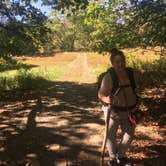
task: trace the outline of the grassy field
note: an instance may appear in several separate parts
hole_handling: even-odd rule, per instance
[[[88,64],[88,69],[90,74],[85,77],[90,77],[91,81],[94,82],[97,80],[98,75],[104,71],[110,66],[109,59],[109,55],[103,55],[96,53],[88,52],[90,53],[79,52],[77,53],[70,52],[66,53],[60,53],[47,57],[48,56],[42,57],[14,57],[15,61],[5,63],[5,62],[1,63],[0,72],[1,70],[0,77],[0,90],[26,89],[41,88],[45,86],[44,81],[40,80],[46,80],[55,81],[64,75],[64,77],[68,77],[66,75],[72,74],[67,72],[70,70],[74,70],[74,67],[80,65],[78,64],[83,62],[78,62],[72,63],[76,58],[79,54],[80,58],[86,54],[86,61],[84,67]],[[166,59],[160,57],[160,55],[152,51],[141,50],[137,49],[133,50],[134,49],[129,49],[124,51],[127,58],[127,65],[135,68],[139,70],[144,74],[144,78],[151,84],[158,83],[165,84],[166,68]],[[79,78],[75,81],[79,82]],[[76,76],[80,78],[82,76]],[[77,72],[79,71],[74,71]]]

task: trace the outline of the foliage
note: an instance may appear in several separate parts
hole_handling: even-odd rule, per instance
[[[48,80],[53,81],[55,81],[64,71],[63,67],[61,68],[60,68],[57,66],[54,67],[50,69],[43,68],[39,68],[35,70],[29,70],[25,68],[21,68],[14,72],[5,72],[0,75],[0,91],[8,90],[21,89],[27,89],[27,90],[39,88],[43,88],[48,86]]]
[[[74,12],[73,14],[70,8],[68,11],[67,9],[63,15],[60,12],[56,11],[52,12],[50,18],[47,23],[47,27],[51,30],[50,35],[50,39],[51,39],[45,47],[46,50],[55,49],[55,50],[66,51],[89,50],[89,43],[91,42],[90,39],[89,33],[91,29],[84,23],[85,16],[84,12],[80,10],[80,11],[74,14]]]
[[[70,7],[72,10],[72,12],[75,12],[80,9],[85,9],[89,2],[88,0],[69,0],[65,1],[59,0],[42,0],[44,5],[48,5],[53,6],[51,7],[58,10],[62,10],[62,12],[64,12],[66,8],[68,10]]]
[[[50,46],[53,49],[64,51],[73,51],[74,43],[75,39],[76,27],[71,21],[66,18],[68,17],[63,16],[63,19],[59,18],[58,16],[58,12],[54,12],[53,14],[52,12],[52,18],[47,23],[47,27],[51,29],[50,37],[52,40],[48,44],[46,47],[48,47],[47,50]]]
[[[165,26],[166,22],[166,4],[159,0],[155,1],[151,0],[152,1],[147,1],[143,0],[143,1],[135,3],[127,10],[126,9],[125,15],[128,15],[128,19],[126,19],[127,26],[128,30],[129,30],[134,34],[132,42],[134,46],[145,46],[143,47],[150,46],[165,46],[166,36],[166,30]]]
[[[69,51],[80,50],[104,52],[108,51],[113,47],[124,48],[135,47],[160,46],[164,56],[165,50],[166,36],[165,21],[166,9],[165,11],[166,4],[159,0],[144,0],[140,1],[136,0],[101,1],[73,0],[66,1],[52,0],[53,1],[43,0],[43,5],[47,5],[52,6],[52,13],[49,17],[49,19],[38,9],[33,6],[31,0],[24,0],[20,1],[0,1],[0,44],[1,56],[6,58],[13,55],[32,54],[41,50],[52,52],[53,51]]]
[[[131,54],[126,53],[126,59],[127,63],[126,65],[135,69],[136,69],[142,73],[143,78],[142,78],[147,84],[148,85],[152,85],[156,87],[163,85],[165,86],[166,84],[166,59],[165,57],[148,59],[144,59],[144,57],[139,58],[134,55],[130,53]],[[111,66],[107,64],[104,64],[106,65],[100,64],[94,69],[95,71],[96,77],[97,77],[102,73],[106,71]]]
[[[45,26],[44,25],[46,18],[39,9],[37,9],[31,5],[31,3],[32,2],[23,0],[24,1],[1,1],[0,4],[0,19],[1,17],[0,26],[0,51],[1,49],[0,57],[8,58],[12,55],[16,55],[28,53],[32,53],[40,48],[43,42],[45,42],[46,38],[47,37],[43,34],[46,34],[47,30]]]
[[[159,59],[151,63],[145,62],[140,62],[140,64],[143,74],[144,79],[148,82],[149,82],[150,85],[155,85],[156,87],[162,85],[166,85],[166,59],[164,58],[160,58],[162,59]]]
[[[0,62],[0,72],[8,71],[12,70],[16,70],[24,68],[22,69],[28,69],[34,66],[32,65],[30,65],[24,64],[16,60],[11,59],[6,61],[3,59],[1,59]]]
[[[143,74],[143,78],[149,85],[153,85],[158,86],[166,84],[166,79],[165,81],[166,75],[166,59],[165,57],[155,58],[151,58],[151,59],[147,57],[146,59],[143,57],[139,58],[132,54],[126,54],[127,56],[126,55],[127,62],[127,66],[128,66],[132,67],[138,70]]]
[[[166,33],[165,24],[165,15],[166,13],[165,6],[163,3],[156,1],[137,1],[137,3],[130,3],[124,0],[122,1],[110,1],[107,6],[103,6],[99,3],[90,3],[86,10],[86,16],[85,21],[87,25],[92,26],[93,30],[90,34],[93,38],[93,43],[92,48],[100,52],[109,51],[110,48],[115,47],[125,48],[126,47],[136,47],[141,46],[145,47],[150,46],[165,46],[166,36],[165,31]]]
[[[114,38],[115,32],[114,34],[116,27],[116,19],[114,14],[113,7],[115,7],[115,3],[114,3],[108,7],[103,7],[99,4],[101,3],[90,3],[85,12],[86,12],[86,14],[85,23],[93,29],[93,30],[90,34],[90,35],[92,38],[93,43],[92,41],[91,45],[90,45],[93,50],[102,51],[108,51],[110,48],[111,47],[117,46],[118,43],[114,41],[115,37]]]
[[[131,1],[121,0],[119,1],[109,1],[104,3],[98,2],[90,1],[86,8],[82,9],[78,9],[73,13],[72,7],[69,7],[63,11],[62,15],[60,10],[59,12],[54,12],[53,17],[51,16],[52,23],[48,27],[52,29],[54,36],[52,36],[53,41],[56,41],[56,46],[61,50],[69,51],[74,50],[91,50],[101,52],[109,51],[113,47],[123,48],[134,47],[161,46],[163,49],[165,46],[166,37],[165,22],[165,7],[163,3],[158,1]]]

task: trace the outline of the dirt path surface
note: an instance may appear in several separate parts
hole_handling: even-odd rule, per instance
[[[78,53],[78,56],[71,62],[67,65],[66,66],[67,69],[64,75],[59,78],[58,80],[61,81],[76,82],[80,84],[83,83],[92,83],[96,82],[96,78],[94,74],[92,72],[92,68],[89,64],[88,62],[88,58],[86,53]]]
[[[36,166],[63,166],[67,165],[80,166],[99,166],[100,152],[104,131],[104,126],[103,115],[100,110],[100,106],[97,100],[97,90],[95,82],[96,78],[92,71],[92,66],[85,52],[74,57],[66,66],[66,73],[60,77],[57,81],[53,82],[48,81],[49,88],[36,91],[24,91],[10,92],[6,93],[5,100],[0,103],[1,108],[0,113],[0,166],[18,166],[29,165],[32,163]],[[161,98],[160,100],[150,97],[150,92],[143,96],[145,104],[148,108],[146,120],[141,125],[137,126],[135,139],[132,144],[131,148],[127,154],[135,159],[136,166],[165,166],[166,149],[165,140],[165,116],[164,112],[165,106],[165,101]]]

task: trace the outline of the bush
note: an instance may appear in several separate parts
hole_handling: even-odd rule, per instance
[[[0,89],[1,91],[6,90],[23,89],[29,89],[44,88],[48,86],[49,84],[49,82],[51,82],[55,80],[61,75],[62,71],[62,69],[57,68],[59,67],[55,67],[51,69],[46,69],[40,68],[36,70],[20,69],[12,73],[10,71],[10,74],[6,73],[0,75]]]
[[[153,85],[154,84],[159,86],[165,84],[166,84],[166,79],[165,81],[166,75],[166,58],[164,57],[160,57],[160,59],[154,58],[151,57],[149,61],[148,57],[139,57],[139,58],[134,55],[130,54],[126,54],[126,62],[127,66],[132,67],[138,70],[143,74],[143,78],[149,85]],[[100,76],[98,75],[105,71],[110,67],[108,64],[104,64],[106,65],[100,65],[95,69],[97,78]]]
[[[140,71],[143,75],[143,79],[149,83],[150,85],[154,84],[158,85],[165,84],[166,82],[165,77],[166,79],[166,59],[165,57],[161,57],[158,59],[154,57],[155,58],[150,57],[149,60],[147,56],[145,57],[139,57],[139,58],[134,55],[128,54],[127,55],[127,66],[133,67],[134,68]]]
[[[144,62],[141,63],[144,79],[145,79],[151,84],[155,84],[156,86],[162,84],[166,84],[166,59],[164,58],[162,58],[158,60],[153,61],[155,62],[149,63],[144,63],[146,62],[142,63]]]

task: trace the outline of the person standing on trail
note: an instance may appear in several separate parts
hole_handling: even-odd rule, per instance
[[[130,116],[129,112],[135,110],[137,106],[137,96],[135,91],[138,86],[140,81],[140,77],[139,72],[131,68],[126,67],[126,63],[125,57],[123,52],[115,48],[110,51],[111,57],[110,55],[110,59],[112,66],[105,74],[102,79],[100,87],[98,92],[98,96],[102,104],[102,109],[104,112],[105,119],[106,121],[107,112],[110,111],[109,118],[109,123],[107,140],[106,145],[109,155],[110,160],[107,164],[111,166],[115,165],[126,166],[131,166],[130,160],[126,157],[125,153],[129,147],[133,139],[134,135],[135,127]],[[120,124],[122,132],[122,138],[118,147],[116,143],[116,139],[117,131]]]

